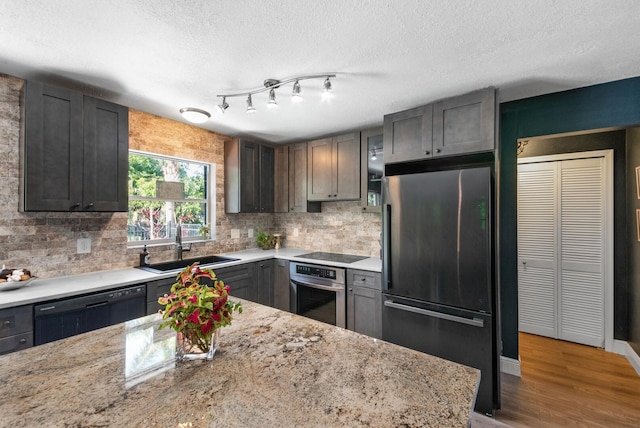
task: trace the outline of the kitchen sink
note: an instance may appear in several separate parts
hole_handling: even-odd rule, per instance
[[[156,263],[145,266],[139,266],[140,269],[152,272],[167,272],[177,270],[181,270],[190,265],[196,262],[198,262],[200,266],[204,266],[240,260],[240,259],[215,255],[207,256],[166,262]]]

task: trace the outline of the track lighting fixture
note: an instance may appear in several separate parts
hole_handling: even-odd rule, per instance
[[[268,107],[271,108],[277,107],[277,104],[275,96],[275,89],[273,88],[271,88],[269,92],[269,96]]]
[[[223,97],[222,103],[218,105],[219,110],[224,114],[226,109],[230,106],[229,105],[226,101],[226,97]]]
[[[247,96],[247,112],[252,113],[256,111],[252,102],[252,95],[263,92],[269,91],[268,103],[268,107],[277,107],[275,90],[289,83],[293,83],[292,98],[292,102],[297,102],[302,101],[300,80],[315,79],[324,79],[322,90],[323,96],[331,95],[332,85],[330,78],[336,78],[336,73],[325,73],[319,74],[299,76],[283,80],[271,79],[266,79],[263,83],[263,87],[256,89],[242,92],[221,94],[216,96],[222,98],[222,102],[218,107],[223,113],[229,106],[226,102],[226,98],[243,96]]]
[[[247,113],[255,113],[256,110],[254,106],[253,106],[251,94],[248,94],[247,103]]]
[[[302,101],[301,88],[298,80],[296,80],[293,86],[292,97],[292,101],[294,102],[298,102]]]
[[[331,82],[329,77],[327,77],[324,82],[323,86],[324,90],[324,92],[331,92],[332,88]]]
[[[204,110],[196,108],[186,107],[179,110],[182,116],[187,120],[193,123],[203,123],[207,121],[211,117],[210,113]]]

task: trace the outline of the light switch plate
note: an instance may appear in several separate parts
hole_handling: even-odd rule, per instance
[[[254,234],[254,229],[250,228],[248,230],[248,238],[253,238]]]
[[[240,235],[240,230],[238,229],[231,229],[231,238],[234,239],[239,239]]]
[[[298,228],[294,228],[293,231],[293,236],[296,237],[297,237],[299,233],[299,229]]]
[[[91,238],[79,238],[77,241],[77,253],[80,254],[86,254],[91,252]]]

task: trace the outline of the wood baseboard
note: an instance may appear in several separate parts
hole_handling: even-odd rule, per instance
[[[502,356],[500,358],[501,372],[516,376],[521,378],[521,369],[520,360],[518,360]]]

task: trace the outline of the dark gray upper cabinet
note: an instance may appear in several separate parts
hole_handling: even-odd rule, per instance
[[[25,86],[23,151],[24,189],[21,200],[23,211],[128,211],[128,108],[80,94],[70,90],[48,86],[38,82],[28,81]]]
[[[384,116],[383,132],[384,134],[384,159],[385,163],[392,163],[423,159],[432,157],[432,113],[433,109],[432,105],[428,105]]]
[[[230,213],[274,213],[274,148],[258,143],[245,140],[233,140],[225,142],[225,212]]]
[[[289,146],[281,145],[274,148],[274,212],[289,212]]]
[[[443,100],[432,104],[384,116],[384,158],[385,164],[418,160],[495,150],[495,140],[496,96],[494,88],[488,88],[459,96]]]
[[[380,126],[379,128],[369,129],[361,132],[361,168],[362,172],[361,179],[361,204],[363,211],[370,212],[381,212],[381,183],[384,170],[383,135],[383,130]]]
[[[358,132],[309,142],[307,146],[308,152],[308,167],[307,200],[314,201],[355,200],[360,198],[360,134]]]
[[[309,201],[307,196],[308,186],[308,150],[307,143],[300,143],[289,146],[289,165],[288,169],[289,175],[289,212],[321,212],[321,203]]]
[[[496,96],[494,87],[437,102],[433,105],[433,146],[434,156],[447,156],[494,150],[495,146],[495,134]]]

